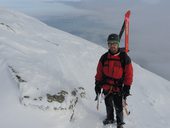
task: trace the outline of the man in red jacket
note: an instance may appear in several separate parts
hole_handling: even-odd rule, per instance
[[[102,55],[99,61],[97,68],[97,72],[95,78],[95,91],[98,96],[101,92],[101,87],[103,90],[103,92],[105,96],[105,101],[107,117],[106,118],[103,122],[104,125],[114,123],[114,111],[113,107],[115,108],[116,112],[116,114],[117,128],[123,128],[123,124],[125,124],[123,120],[123,110],[122,99],[126,99],[126,97],[130,95],[130,89],[133,79],[133,69],[130,57],[123,51],[122,52],[120,48],[119,47],[120,40],[118,35],[116,34],[110,34],[107,40],[109,49],[106,53]]]

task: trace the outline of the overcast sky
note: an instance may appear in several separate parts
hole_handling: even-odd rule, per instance
[[[140,0],[136,1],[128,0],[68,0],[6,0],[0,0],[0,5],[7,8],[20,11],[35,17],[39,19],[47,24],[71,33],[77,35],[106,47],[106,39],[108,35],[113,32],[119,33],[123,20],[124,14],[129,8],[132,13],[130,21],[130,55],[135,62],[144,67],[160,75],[169,80],[170,80],[170,54],[169,50],[170,46],[169,40],[170,34],[170,17],[169,12],[170,0]]]

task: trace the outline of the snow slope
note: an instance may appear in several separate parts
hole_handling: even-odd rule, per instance
[[[35,19],[20,13],[0,8],[0,12],[0,73],[0,127],[5,128],[76,128],[102,128],[102,121],[105,117],[105,108],[104,103],[101,103],[99,111],[96,110],[96,104],[94,100],[95,95],[94,90],[94,77],[96,72],[96,68],[99,57],[107,50],[93,43],[65,32],[52,28]],[[142,68],[133,62],[134,70],[134,80],[132,90],[132,96],[128,98],[129,107],[131,111],[131,115],[125,118],[127,128],[160,128],[164,125],[164,128],[170,128],[170,121],[169,123],[170,114],[169,106],[170,106],[169,94],[170,88],[170,82]]]

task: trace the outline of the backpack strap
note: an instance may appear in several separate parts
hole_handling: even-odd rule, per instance
[[[131,60],[127,53],[123,51],[124,52],[120,52],[120,54],[119,54],[122,67],[123,67],[123,70],[125,70],[125,66],[131,63]]]
[[[120,52],[119,57],[120,55],[120,59],[121,65],[123,69],[124,70],[125,70],[126,60],[126,56],[127,56],[126,52]]]
[[[131,63],[131,60],[127,53],[123,51],[124,52],[120,52],[119,57],[120,55],[120,61],[123,69],[123,73],[122,80],[123,82],[125,75],[125,66]]]
[[[108,60],[108,52],[105,53],[105,55],[104,53],[100,59],[101,64],[102,63],[103,66],[104,64],[104,62]]]

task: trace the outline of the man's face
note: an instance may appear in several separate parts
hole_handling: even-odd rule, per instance
[[[108,46],[111,52],[113,53],[117,53],[118,51],[119,46],[117,42],[109,41],[108,44]]]

